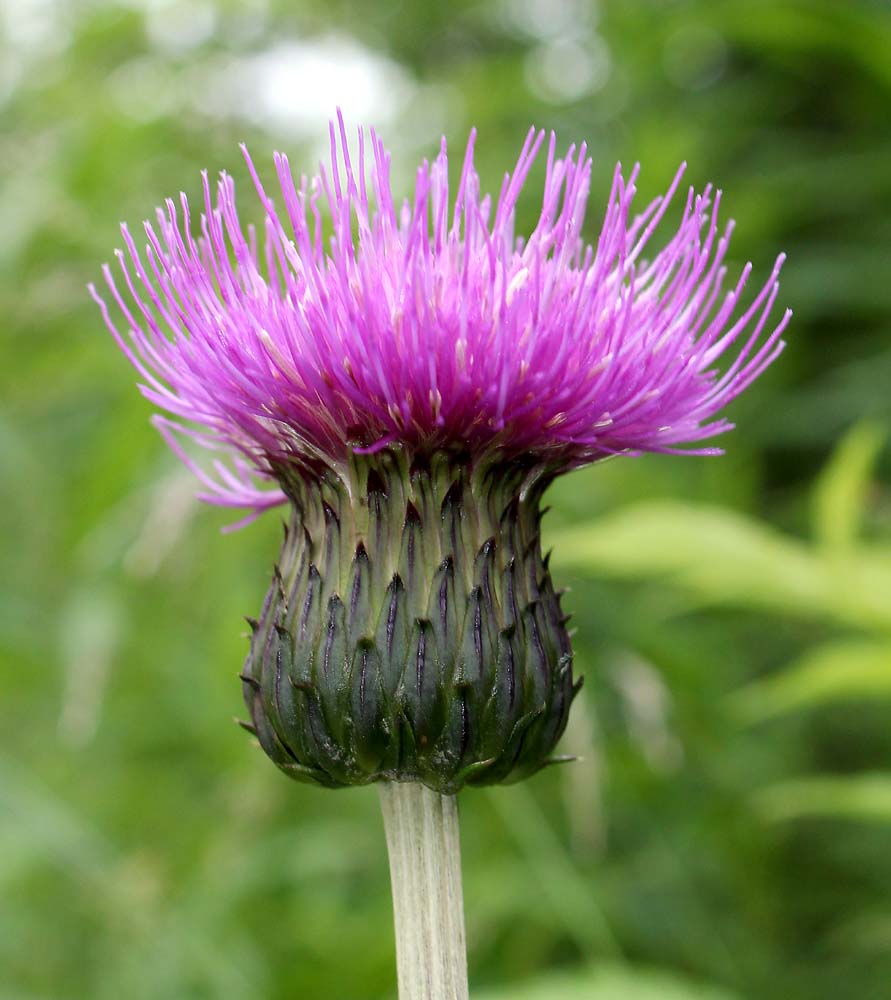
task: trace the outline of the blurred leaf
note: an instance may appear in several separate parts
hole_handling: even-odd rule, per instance
[[[626,968],[621,966],[605,965],[570,973],[544,977],[525,984],[516,983],[506,990],[474,992],[475,1000],[733,1000],[734,994],[718,987],[700,984],[674,973]]]
[[[851,951],[863,956],[888,954],[891,949],[891,909],[888,905],[888,901],[885,897],[877,906],[870,906],[851,914],[849,918],[842,921],[834,930],[831,940],[833,946],[842,951]]]
[[[851,547],[859,534],[863,510],[875,463],[887,437],[887,429],[873,422],[863,422],[856,425],[841,441],[816,484],[814,494],[814,532],[818,542],[836,550]]]
[[[31,774],[11,759],[0,757],[0,841],[4,848],[0,856],[0,885],[7,878],[18,877],[26,867],[51,864],[61,870],[85,879],[96,879],[112,856],[111,846],[65,803]]]
[[[729,702],[736,717],[744,723],[757,723],[788,712],[842,699],[875,697],[891,697],[891,643],[868,640],[851,640],[831,643],[811,649],[793,665],[777,674],[750,684],[731,695]]]
[[[495,788],[488,792],[488,798],[503,820],[506,831],[524,855],[529,876],[537,880],[543,895],[552,909],[554,919],[563,925],[567,933],[578,945],[583,954],[599,953],[616,954],[619,949],[611,928],[593,893],[589,890],[569,855],[531,791],[524,785],[518,784],[505,788]]]
[[[687,589],[705,604],[726,603],[813,618],[819,617],[869,628],[891,627],[891,557],[887,552],[858,550],[842,563],[826,559],[801,542],[742,515],[718,508],[663,501],[654,501],[632,506],[593,522],[562,530],[547,538],[554,549],[554,563],[560,568],[630,579],[659,579]]]
[[[867,773],[827,777],[805,778],[782,782],[765,788],[755,796],[754,803],[758,812],[768,821],[785,821],[811,817],[891,823],[891,773]]]

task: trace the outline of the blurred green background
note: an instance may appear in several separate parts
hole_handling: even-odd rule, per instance
[[[506,0],[433,4],[374,0],[0,0],[0,385],[0,997],[4,1000],[392,998],[395,976],[385,847],[374,789],[332,794],[288,783],[230,720],[240,713],[241,616],[257,611],[280,539],[277,513],[226,538],[232,514],[196,504],[193,483],[148,425],[149,410],[84,289],[119,242],[118,221],[140,222],[167,194],[199,192],[199,169],[230,169],[244,188],[239,139],[267,166],[274,147],[311,171],[323,150],[325,122],[338,102],[351,123],[376,123],[393,149],[396,181],[407,191],[415,164],[446,134],[458,148],[475,123],[483,184],[496,191],[531,122],[556,129],[563,142],[587,138],[596,162],[588,235],[593,237],[615,160],[643,162],[641,203],[664,188],[682,158],[695,184],[716,180],[738,225],[731,255],[765,277],[777,250],[790,253],[780,300],[796,309],[786,354],[732,411],[741,429],[726,438],[727,457],[622,459],[566,478],[553,489],[546,529],[577,625],[577,662],[587,681],[564,744],[583,759],[514,787],[464,794],[462,819],[471,984],[479,1000],[891,998],[891,333],[891,16],[886,0]],[[534,220],[534,182],[523,201],[521,224]]]

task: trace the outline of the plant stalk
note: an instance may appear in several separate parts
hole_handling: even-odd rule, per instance
[[[459,828],[456,796],[442,796],[418,783],[380,782],[379,787],[390,865],[396,938],[399,1000],[468,1000],[466,949],[461,874]]]

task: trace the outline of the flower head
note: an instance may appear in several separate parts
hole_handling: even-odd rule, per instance
[[[558,159],[554,136],[531,130],[496,200],[482,195],[473,160],[475,133],[471,133],[454,197],[450,193],[445,139],[436,160],[418,167],[413,198],[397,205],[390,188],[390,158],[377,134],[358,132],[358,161],[351,161],[343,119],[331,124],[331,165],[295,184],[286,155],[274,156],[280,191],[276,205],[244,152],[265,215],[262,231],[241,227],[232,177],[221,174],[215,198],[204,174],[204,208],[196,233],[186,196],[159,209],[143,254],[125,225],[118,279],[106,265],[104,276],[124,321],[115,320],[95,289],[91,288],[117,341],[142,377],[142,392],[171,416],[154,418],[165,439],[204,481],[208,501],[260,510],[284,500],[281,491],[259,489],[252,477],[281,479],[292,468],[337,467],[352,455],[399,447],[411,456],[458,451],[495,460],[526,456],[562,471],[612,454],[671,451],[711,439],[733,426],[719,412],[777,357],[789,313],[769,327],[783,257],[745,309],[739,307],[751,265],[726,289],[724,260],[733,223],[718,227],[719,191],[688,192],[677,233],[654,255],[648,246],[682,180],[681,167],[666,194],[632,217],[637,166],[626,180],[617,166],[600,233],[591,246],[581,237],[592,168],[584,143]],[[539,220],[527,238],[515,233],[515,206],[533,162],[546,145],[546,172]],[[180,434],[231,457],[205,469],[183,449]],[[325,238],[326,215],[334,231]]]
[[[92,290],[117,341],[142,376],[144,395],[171,415],[154,418],[173,449],[197,472],[213,502],[257,510],[290,499],[290,523],[241,678],[252,731],[277,765],[297,779],[334,787],[383,780],[420,781],[441,792],[528,776],[550,761],[576,691],[567,621],[540,542],[541,496],[556,474],[609,455],[694,447],[730,427],[718,412],[777,357],[788,315],[766,333],[782,259],[746,309],[739,304],[751,267],[725,292],[725,258],[731,226],[717,228],[718,193],[689,191],[678,231],[648,260],[644,253],[682,178],[679,170],[667,194],[632,218],[636,167],[626,181],[617,167],[603,224],[593,246],[581,237],[592,166],[584,145],[557,159],[554,135],[549,138],[541,213],[528,238],[514,233],[516,201],[546,137],[532,130],[496,201],[480,194],[471,134],[454,198],[450,195],[446,149],[417,171],[414,198],[397,207],[390,189],[388,154],[376,135],[359,133],[357,162],[351,161],[342,118],[331,129],[331,164],[296,185],[285,156],[274,159],[281,191],[278,208],[247,159],[265,217],[262,232],[240,226],[231,177],[221,175],[215,202],[205,174],[203,211],[196,235],[186,197],[159,210],[143,254],[125,226],[120,278],[104,273],[123,325]],[[183,448],[182,433],[231,459],[201,466]],[[264,491],[254,484],[256,475],[280,486]]]

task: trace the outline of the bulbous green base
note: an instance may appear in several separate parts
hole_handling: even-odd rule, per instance
[[[241,680],[253,730],[269,757],[290,776],[332,788],[381,780],[416,781],[444,794],[465,786],[519,780],[547,765],[580,684],[573,684],[567,623],[540,547],[540,498],[548,482],[544,470],[515,463],[474,467],[443,455],[409,467],[402,455],[388,452],[355,458],[343,478],[330,471],[311,479],[290,473],[285,482],[293,507],[278,565],[259,620],[251,622],[253,636]]]

